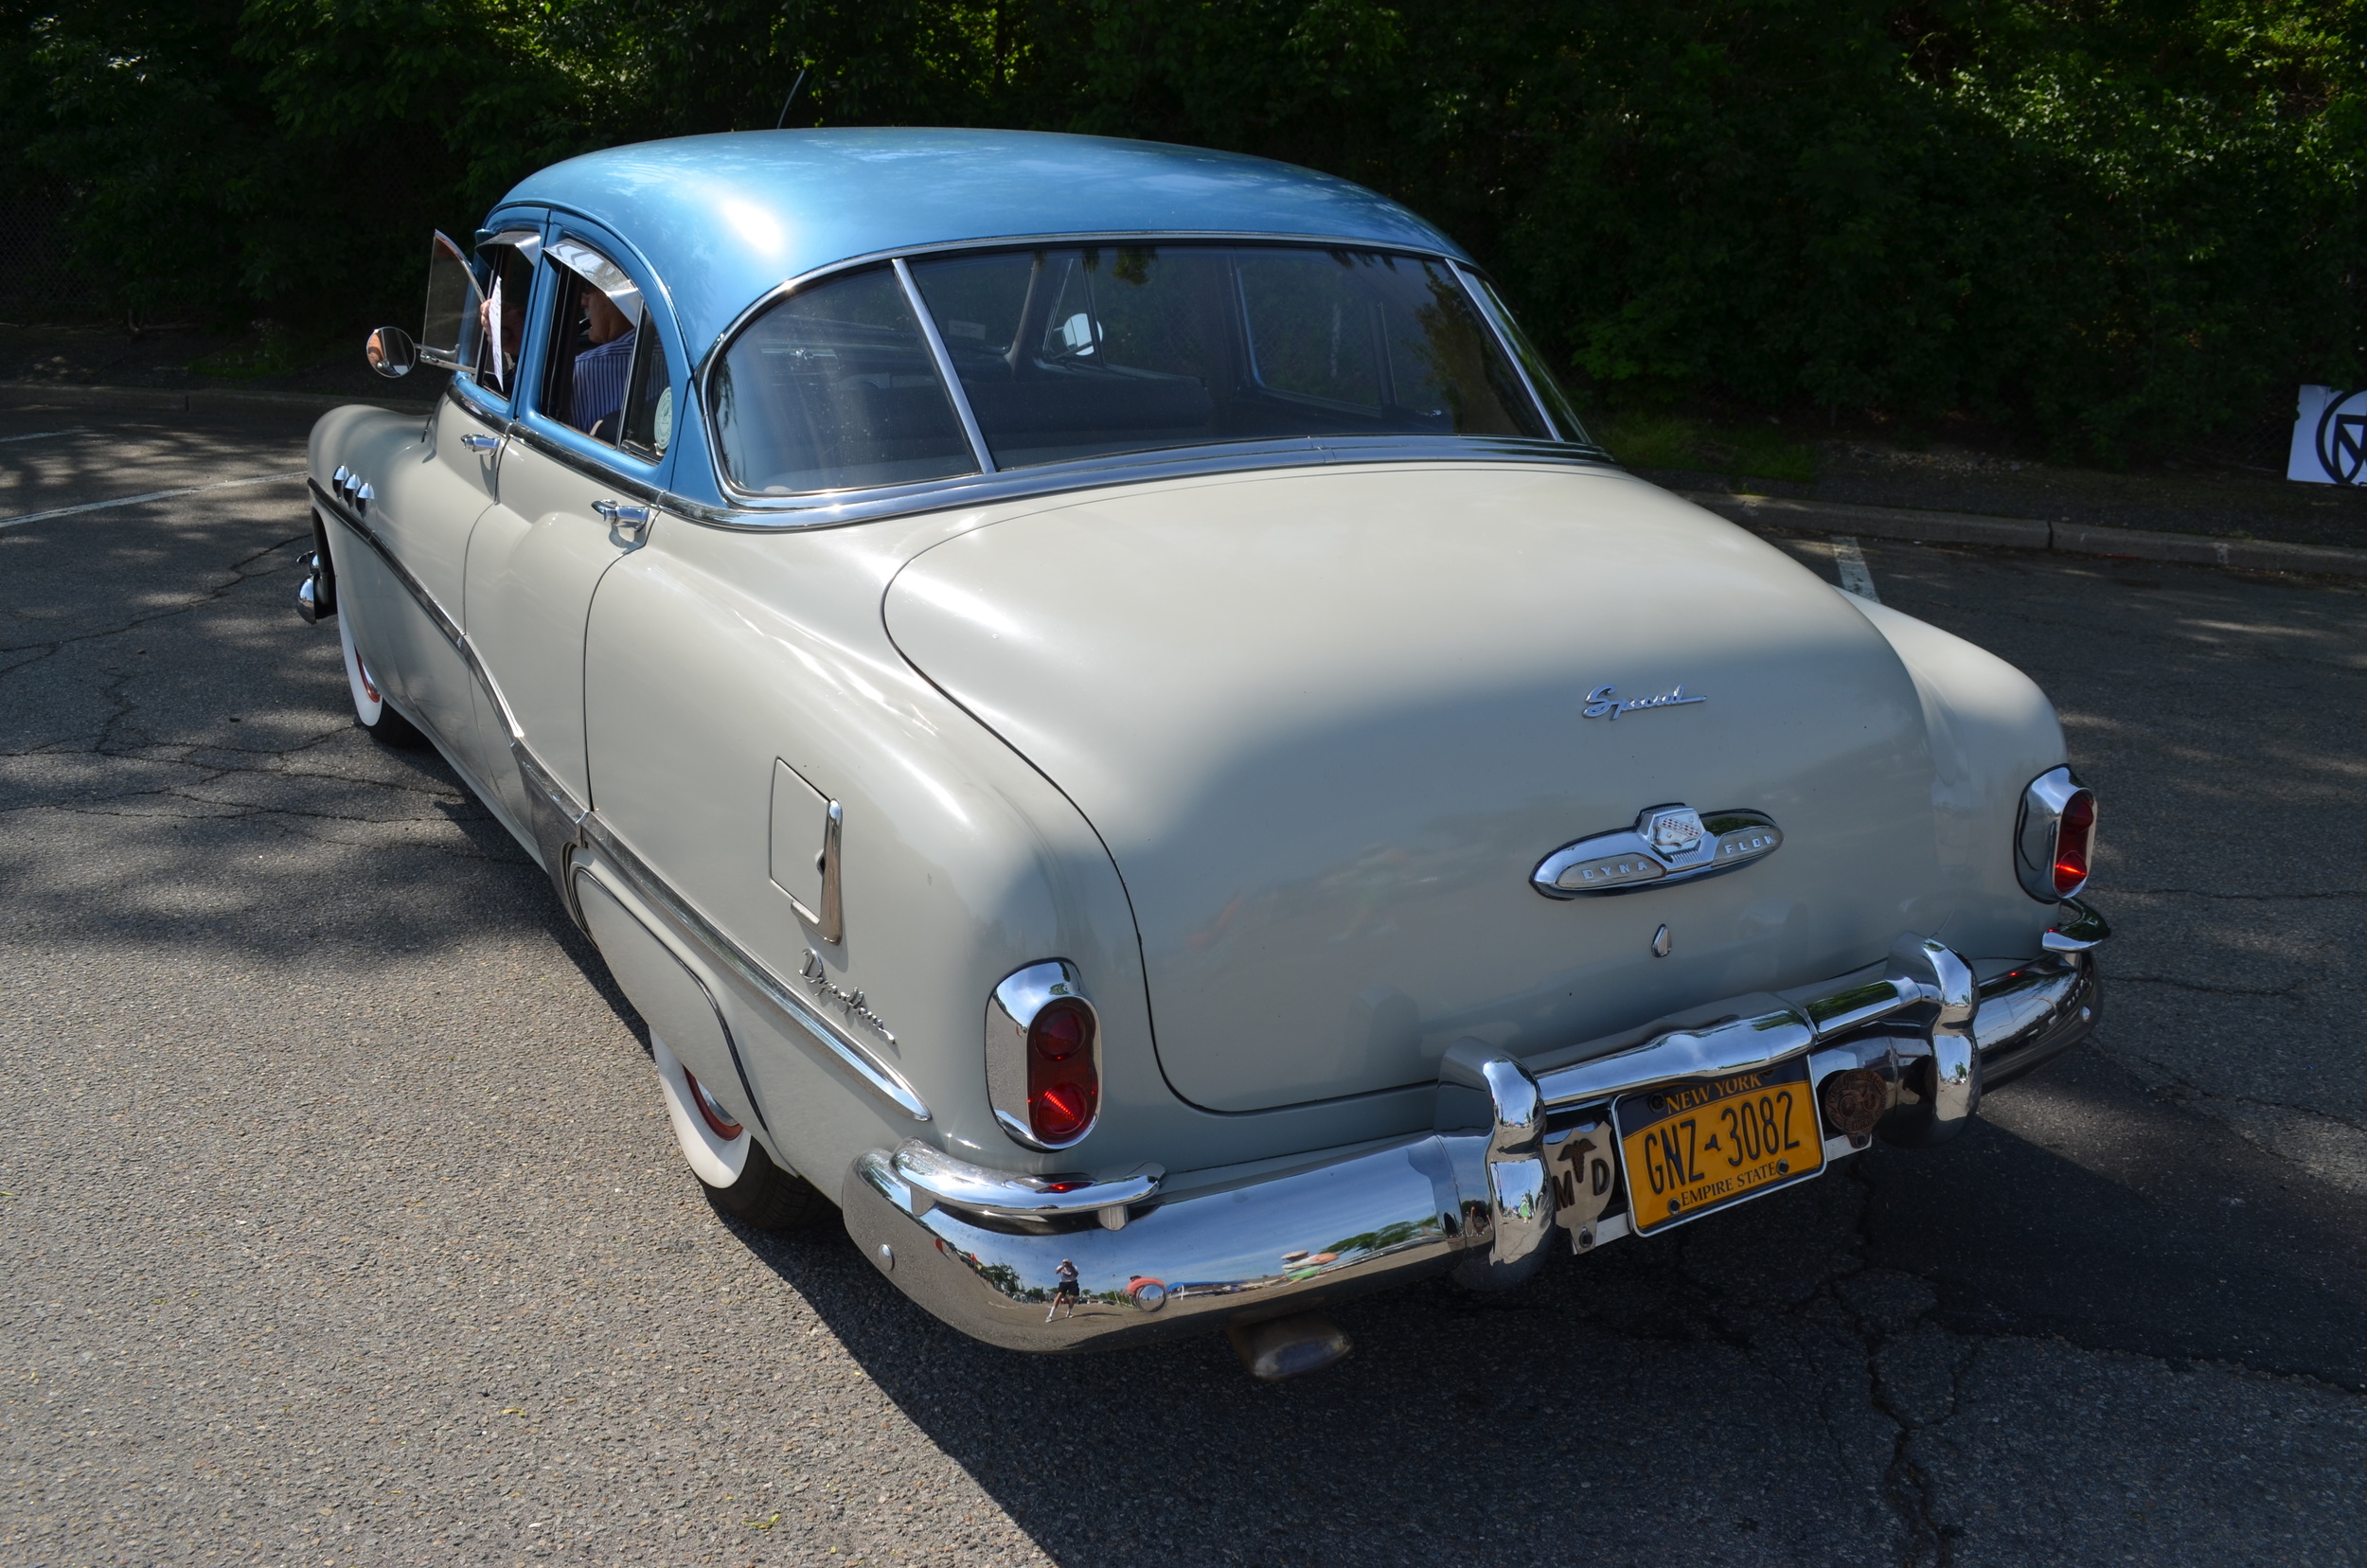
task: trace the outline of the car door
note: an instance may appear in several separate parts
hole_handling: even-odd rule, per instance
[[[473,526],[497,495],[501,450],[515,390],[517,326],[523,324],[541,229],[517,223],[513,214],[507,226],[480,244],[473,266],[439,235],[432,291],[431,312],[448,319],[427,323],[428,342],[449,336],[446,357],[458,363],[444,396],[437,401],[418,441],[385,456],[383,472],[355,475],[375,492],[347,521],[358,531],[367,530],[378,549],[336,552],[338,568],[389,579],[367,599],[386,612],[356,622],[357,644],[370,670],[404,712],[423,725],[449,757],[482,784],[492,781],[475,721],[478,682],[453,633],[464,625],[465,562]]]
[[[652,506],[665,482],[675,388],[687,373],[665,312],[653,308],[647,269],[610,235],[571,219],[555,220],[542,249],[534,321],[526,345],[528,383],[501,460],[499,499],[477,518],[466,557],[466,603],[469,636],[497,686],[500,702],[485,701],[477,716],[481,745],[489,752],[518,750],[583,806],[591,803],[583,713],[583,637],[593,594],[603,573],[647,536]],[[519,767],[500,768],[499,787],[525,820],[534,814]]]

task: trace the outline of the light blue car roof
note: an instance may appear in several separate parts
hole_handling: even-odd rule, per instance
[[[519,184],[503,203],[572,210],[605,225],[641,251],[669,295],[694,362],[750,304],[782,281],[831,263],[883,251],[977,240],[1137,232],[1272,235],[1334,239],[1468,257],[1442,233],[1400,205],[1348,181],[1265,159],[1164,144],[1046,133],[885,128],[731,133],[643,143],[583,155],[538,171]]]

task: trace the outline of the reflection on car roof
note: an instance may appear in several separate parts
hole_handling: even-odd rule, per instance
[[[1264,159],[1163,144],[1043,133],[923,129],[839,129],[711,134],[620,147],[559,163],[520,182],[503,204],[545,205],[600,222],[639,251],[669,297],[694,358],[754,301],[784,280],[857,256],[984,240],[1080,234],[1185,233],[1317,237],[1463,257],[1463,252],[1435,228],[1396,203],[1344,180]]]

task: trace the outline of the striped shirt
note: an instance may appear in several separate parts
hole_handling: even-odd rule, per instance
[[[573,423],[579,429],[613,444],[619,440],[621,418],[637,329],[611,341],[580,351],[574,362]]]

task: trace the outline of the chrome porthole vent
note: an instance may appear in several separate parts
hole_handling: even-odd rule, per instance
[[[1646,808],[1631,828],[1585,838],[1557,849],[1542,860],[1532,874],[1531,883],[1541,896],[1559,900],[1634,891],[1726,872],[1763,859],[1781,846],[1784,835],[1770,816],[1758,811],[1734,809],[1700,813],[1680,803]]]

